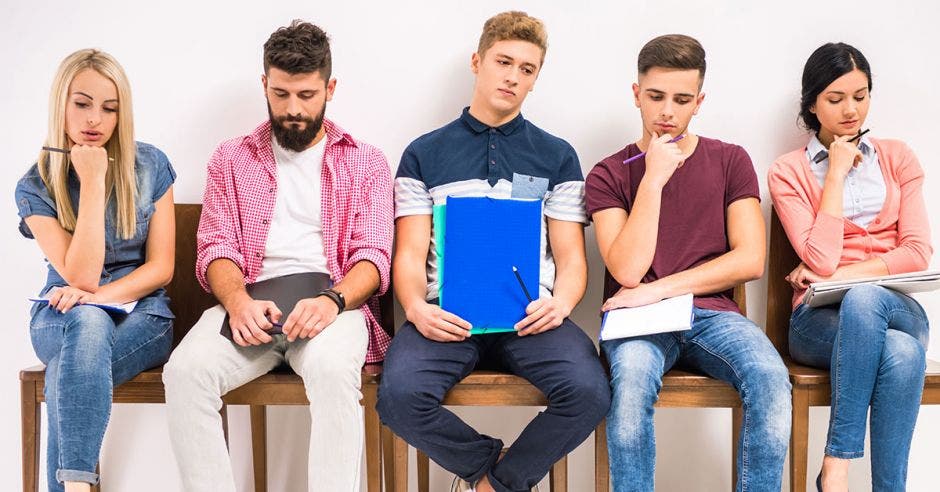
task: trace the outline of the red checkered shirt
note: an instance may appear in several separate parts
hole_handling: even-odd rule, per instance
[[[237,264],[243,272],[246,285],[253,283],[260,272],[277,193],[277,167],[272,147],[270,122],[265,122],[248,135],[223,142],[216,149],[209,162],[202,212],[197,234],[196,275],[203,288],[211,292],[206,277],[207,267],[215,259],[226,258]],[[321,179],[321,198],[323,245],[331,278],[338,284],[358,261],[368,261],[376,265],[380,278],[379,295],[388,290],[394,214],[391,174],[385,156],[379,149],[355,139],[332,121],[324,120],[326,143]],[[374,296],[360,307],[370,331],[366,363],[382,362],[391,337],[381,328],[378,298]]]

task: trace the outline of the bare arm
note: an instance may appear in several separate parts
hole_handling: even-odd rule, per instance
[[[414,215],[401,217],[396,220],[396,247],[393,259],[392,275],[395,293],[405,312],[406,319],[414,324],[420,333],[427,338],[436,341],[459,341],[469,337],[470,323],[426,301],[427,279],[426,266],[430,245],[432,226],[432,215]]]
[[[529,304],[526,310],[527,316],[515,326],[521,336],[535,334],[555,328],[561,325],[584,295],[587,279],[587,265],[585,253],[583,225],[579,223],[548,218],[548,236],[556,267],[553,297],[549,298],[540,298]]]
[[[103,286],[96,292],[97,299],[106,302],[127,302],[139,299],[168,284],[172,279],[174,272],[175,248],[175,215],[172,186],[155,202],[155,209],[151,217],[146,245],[146,260],[142,265],[126,276]]]
[[[730,250],[723,255],[688,270],[664,277],[648,284],[641,284],[635,288],[626,288],[605,303],[604,309],[638,306],[658,301],[665,298],[688,293],[696,295],[704,295],[723,291],[741,283],[758,278],[763,275],[765,252],[765,226],[757,198],[744,198],[731,203],[727,209],[727,225]]]

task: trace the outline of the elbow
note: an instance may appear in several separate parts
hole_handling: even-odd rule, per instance
[[[100,279],[96,279],[86,278],[87,279],[77,278],[73,279],[65,278],[65,279],[69,286],[79,289],[86,292],[92,293],[96,293],[100,286],[98,280]]]
[[[171,283],[174,277],[174,268],[171,264],[170,267],[164,270],[163,274],[159,279],[159,283],[160,287],[165,287]]]
[[[810,253],[805,255],[799,255],[804,264],[814,272],[823,277],[829,277],[834,274],[838,267],[838,258],[828,258]]]
[[[635,288],[639,286],[643,277],[642,275],[627,271],[627,269],[616,270],[610,267],[609,271],[615,280],[622,286],[629,289]]]
[[[746,282],[759,279],[763,277],[765,272],[763,257],[749,262],[742,270],[742,282]]]

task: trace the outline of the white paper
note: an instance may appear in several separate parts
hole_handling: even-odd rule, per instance
[[[131,313],[139,301],[132,301],[127,303],[82,303],[85,305],[95,306],[104,309],[108,311],[119,312],[127,314]],[[34,302],[47,303],[52,295],[58,288],[53,288],[47,293],[45,297],[39,298],[34,297],[28,298],[29,301]]]
[[[940,289],[940,271],[926,271],[841,281],[832,281],[811,283],[802,302],[811,307],[823,306],[840,302],[851,287],[863,284],[877,285],[906,294],[931,291]]]
[[[649,305],[631,308],[622,308],[609,311],[604,314],[600,335],[600,340],[609,340],[658,333],[689,330],[692,323],[693,295],[689,293],[660,301]]]

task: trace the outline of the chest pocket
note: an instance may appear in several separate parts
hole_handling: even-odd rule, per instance
[[[517,173],[513,173],[511,198],[528,199],[543,199],[547,191],[549,182],[548,178],[537,177]]]

